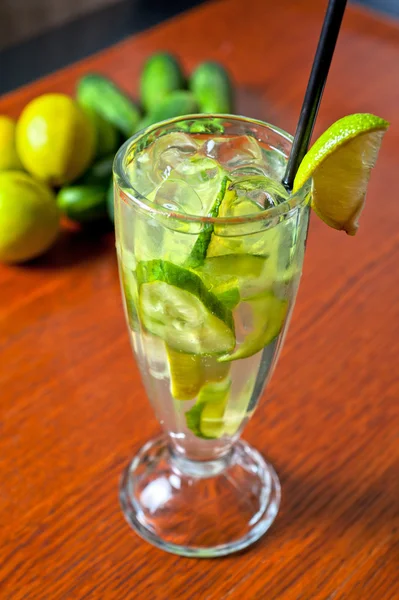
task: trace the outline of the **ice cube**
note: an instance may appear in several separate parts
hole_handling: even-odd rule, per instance
[[[243,178],[235,181],[230,185],[229,189],[235,191],[239,200],[246,201],[250,201],[257,204],[262,209],[267,209],[277,205],[288,199],[288,194],[283,185],[277,181],[263,175],[255,175]]]
[[[174,178],[178,176],[197,193],[201,200],[203,209],[202,215],[207,214],[213,205],[220,190],[223,172],[219,165],[212,159],[196,155],[187,161],[182,161],[170,176]],[[190,214],[200,214],[196,212]]]
[[[205,157],[195,156],[188,160],[182,161],[176,168],[176,172],[181,177],[189,184],[194,187],[197,187],[206,184],[216,176],[220,170],[219,166],[215,161]]]
[[[157,379],[164,379],[168,377],[169,372],[167,358],[165,351],[165,346],[164,341],[152,335],[144,334],[142,336],[143,355],[144,354],[150,374]]]
[[[126,168],[127,174],[132,186],[137,192],[143,196],[146,196],[155,189],[156,186],[160,183],[162,179],[158,173],[154,171],[152,167],[150,154],[146,150],[142,150]]]
[[[230,173],[232,180],[236,179],[250,177],[255,175],[259,176],[263,176],[268,175],[266,168],[260,165],[256,164],[249,164],[251,165],[245,164],[247,165],[240,166],[232,170]]]
[[[169,178],[161,183],[156,190],[152,201],[156,204],[170,211],[194,215],[202,215],[203,206],[200,198],[194,189],[182,179]]]
[[[244,135],[238,136],[208,139],[202,146],[201,151],[205,155],[218,161],[225,169],[232,170],[242,166],[248,166],[255,163],[262,165],[262,152],[260,147],[256,140],[249,136]]]
[[[284,175],[285,170],[287,161],[286,157],[282,153],[275,149],[268,149],[262,148],[263,160],[263,166],[265,173],[274,179],[281,181]]]
[[[168,178],[170,174],[180,163],[196,153],[199,146],[194,140],[184,133],[178,132],[171,132],[158,138],[149,146],[137,153],[132,161],[127,168],[128,176],[134,188],[143,196],[148,196],[163,180]]]
[[[169,177],[172,171],[177,168],[181,163],[186,161],[198,151],[198,145],[191,137],[181,132],[170,132],[157,139],[153,144],[151,150],[151,160],[154,171],[159,175],[161,179],[165,179]]]

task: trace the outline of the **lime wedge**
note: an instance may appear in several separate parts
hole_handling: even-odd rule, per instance
[[[242,303],[239,308],[245,308],[241,306],[247,304],[252,312],[252,330],[246,337],[236,350],[231,354],[226,354],[218,358],[219,362],[231,361],[250,357],[261,350],[275,339],[280,333],[285,320],[288,308],[288,302],[278,298],[271,292],[261,296]]]
[[[196,355],[183,353],[166,346],[169,366],[171,385],[171,394],[177,400],[189,400],[195,398],[203,385],[203,367],[201,357]]]
[[[139,287],[139,305],[138,310],[142,325],[151,333],[163,339],[170,348],[184,353],[200,355],[216,355],[231,351],[235,346],[234,324],[231,311],[212,293],[208,291],[201,279],[196,273],[163,260],[153,260],[139,263],[136,270]]]
[[[223,403],[225,404],[231,387],[231,381],[230,377],[220,381],[208,383],[201,388],[198,398],[198,403],[201,403],[214,405],[218,404]]]
[[[119,264],[120,281],[122,290],[122,295],[124,302],[127,317],[130,328],[135,332],[139,331],[139,324],[137,310],[137,305],[138,291],[135,270],[135,264],[134,256],[130,253],[126,252]]]
[[[224,421],[223,417],[225,412],[225,401],[217,403],[209,403],[204,405],[200,418],[200,430],[203,436],[209,438],[216,439],[222,436],[224,431]]]
[[[217,383],[211,383],[204,386],[201,390],[198,399],[198,403],[203,403],[203,409],[200,418],[200,430],[202,434],[208,438],[218,438],[222,436],[224,431],[224,422],[223,418],[228,400],[231,384],[231,380],[227,379]]]
[[[169,368],[170,380],[170,388],[171,394],[175,400],[183,401],[194,399],[205,385],[210,382],[217,382],[223,380],[227,375],[230,369],[229,363],[220,363],[214,358],[210,356],[200,356],[181,352],[173,349],[166,345]]]
[[[294,192],[301,188],[312,176],[313,180],[313,190],[312,207],[320,218],[331,227],[344,231],[353,236],[358,229],[358,219],[364,205],[366,192],[371,170],[375,164],[384,134],[389,124],[382,118],[369,114],[354,114],[344,117],[336,122],[321,135],[305,156],[301,163],[294,181]]]
[[[230,285],[238,288],[240,298],[243,300],[257,296],[264,292],[267,285],[272,282],[267,280],[269,258],[264,256],[259,256],[247,254],[228,254],[224,255],[207,258],[201,268],[197,271],[207,285],[216,295],[220,295],[216,290],[221,289],[222,283],[226,286],[230,283]]]
[[[236,307],[240,300],[240,293],[238,287],[238,279],[234,277],[222,283],[216,285],[212,290],[219,300],[227,307],[231,309]]]
[[[243,387],[238,397],[234,402],[229,403],[224,414],[224,434],[231,436],[235,435],[242,424],[245,417],[249,416],[248,407],[250,403],[256,379],[254,375],[248,378]]]

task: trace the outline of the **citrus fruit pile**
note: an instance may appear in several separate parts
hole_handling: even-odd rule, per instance
[[[75,99],[60,93],[46,94],[33,99],[23,110],[17,121],[0,114],[0,262],[23,262],[44,253],[56,240],[60,227],[61,215],[81,224],[109,218],[113,221],[112,165],[117,148],[128,138],[142,128],[162,120],[191,113],[233,112],[233,88],[228,73],[221,65],[213,62],[202,63],[187,79],[178,60],[170,54],[162,52],[150,56],[143,66],[140,81],[140,104],[135,102],[111,80],[103,75],[92,73],[83,76],[77,83]]]

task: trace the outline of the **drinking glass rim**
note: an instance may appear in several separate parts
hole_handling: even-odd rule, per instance
[[[308,180],[303,186],[282,203],[254,214],[238,216],[222,217],[199,216],[170,210],[156,205],[145,196],[135,189],[129,179],[123,162],[128,150],[133,143],[137,143],[144,135],[166,126],[188,120],[197,120],[222,119],[247,123],[260,126],[277,134],[292,144],[293,136],[278,127],[263,121],[238,115],[222,114],[215,113],[213,114],[193,114],[181,116],[159,122],[135,133],[120,147],[114,159],[113,170],[124,185],[119,191],[128,205],[140,208],[151,214],[187,222],[224,225],[235,224],[243,224],[289,216],[306,204],[312,185],[312,179]],[[134,191],[134,195],[129,192]]]

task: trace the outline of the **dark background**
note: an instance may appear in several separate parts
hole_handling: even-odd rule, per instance
[[[0,0],[0,94],[9,91],[117,42],[127,36],[152,26],[183,11],[200,4],[204,0]],[[387,16],[399,18],[399,0],[357,0],[357,3]]]

